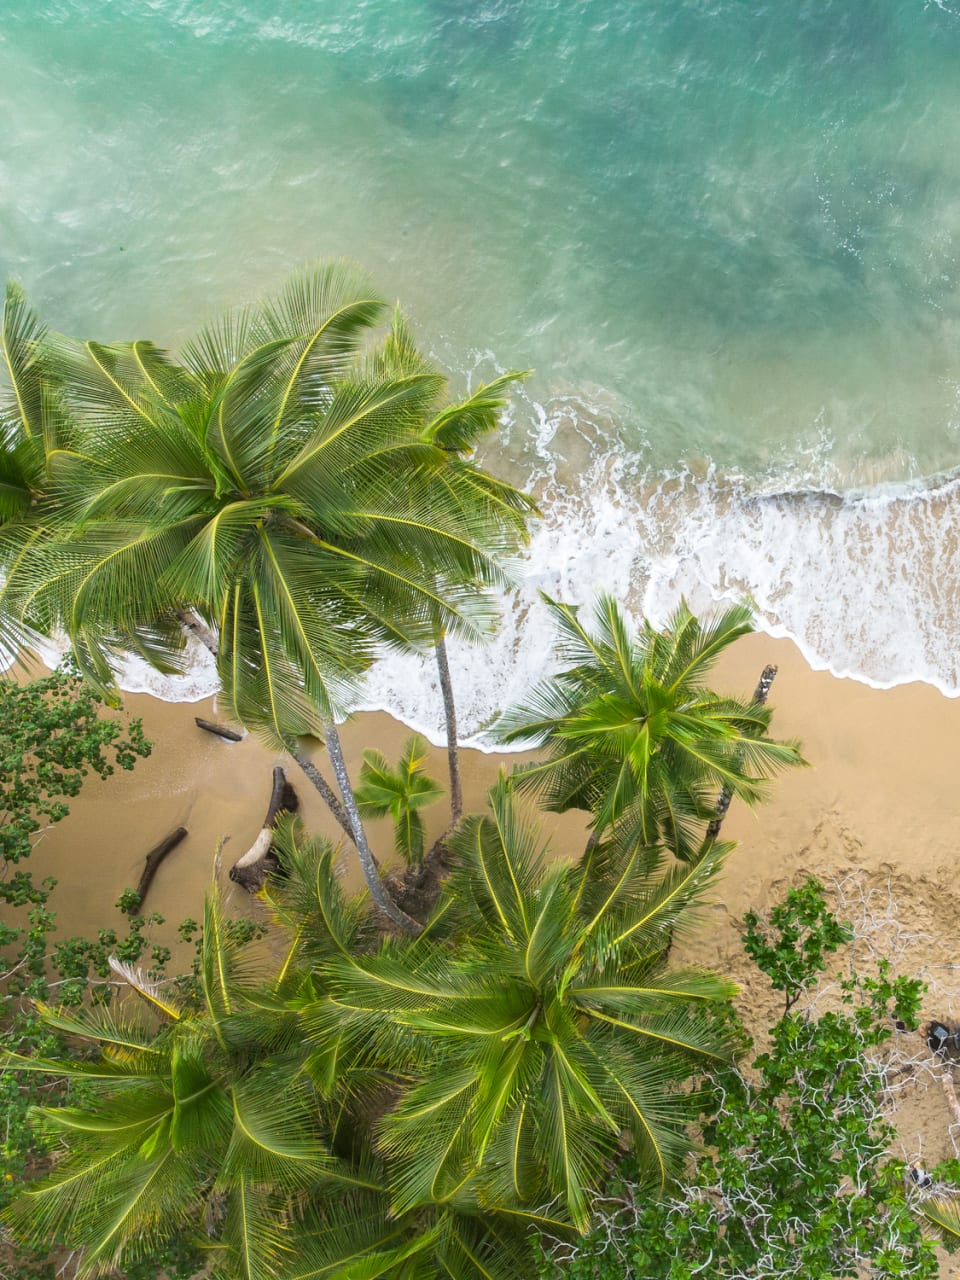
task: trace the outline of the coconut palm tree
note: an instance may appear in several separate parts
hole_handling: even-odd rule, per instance
[[[502,742],[527,740],[547,748],[547,759],[518,769],[513,784],[536,793],[550,810],[584,809],[592,813],[595,837],[617,825],[622,840],[650,845],[663,841],[682,860],[696,859],[703,846],[702,825],[714,816],[718,791],[723,788],[752,805],[763,798],[770,777],[780,769],[803,763],[797,743],[769,739],[770,709],[758,703],[715,694],[705,682],[717,659],[734,641],[752,630],[750,610],[738,605],[702,624],[683,603],[662,633],[645,621],[637,637],[631,636],[618,603],[607,595],[598,600],[593,631],[580,620],[578,609],[544,597],[559,629],[558,655],[571,665],[536,687],[524,705],[505,713],[497,724]]]
[[[83,1253],[77,1272],[80,1277],[112,1271],[143,1260],[179,1233],[203,1232],[218,1249],[220,1274],[252,1279],[273,1275],[285,1251],[280,1221],[286,1207],[304,1196],[344,1198],[351,1207],[378,1193],[376,1179],[332,1154],[315,1090],[303,1074],[296,1016],[243,976],[243,961],[215,898],[210,898],[205,909],[200,972],[202,1003],[192,1009],[163,994],[138,973],[116,966],[151,1007],[160,1029],[121,1010],[41,1011],[49,1026],[99,1045],[100,1058],[51,1061],[10,1057],[7,1065],[84,1083],[85,1105],[40,1108],[36,1118],[61,1152],[49,1176],[28,1186],[10,1212],[10,1223],[24,1240],[49,1248],[56,1240]]]
[[[528,374],[511,372],[479,386],[463,400],[445,406],[424,426],[423,439],[443,450],[452,459],[469,463],[474,457],[480,441],[497,429],[508,390]],[[434,641],[447,742],[450,801],[450,827],[455,827],[462,817],[463,800],[455,699],[446,642],[446,628],[438,625]],[[495,525],[505,524],[513,531],[513,550],[526,538],[525,518],[537,512],[529,497],[522,517],[513,493],[494,477],[480,469],[471,466],[468,470],[478,502]],[[394,370],[409,373],[422,372],[427,367],[411,339],[399,312],[384,348],[385,358]]]
[[[419,811],[437,801],[444,794],[437,783],[424,772],[423,766],[427,751],[426,744],[419,735],[413,735],[406,743],[397,766],[393,768],[382,753],[374,749],[364,749],[359,785],[356,790],[357,803],[362,817],[380,818],[390,815],[394,820],[395,849],[409,866],[419,864],[424,857],[424,825]]]
[[[197,1000],[174,999],[135,971],[115,963],[117,970],[150,1007],[152,1022],[127,1012],[41,1010],[48,1025],[99,1047],[99,1057],[53,1061],[7,1057],[5,1066],[83,1082],[83,1105],[40,1108],[36,1116],[60,1152],[50,1175],[29,1185],[5,1218],[18,1237],[47,1249],[56,1242],[79,1252],[78,1277],[122,1272],[180,1236],[206,1241],[219,1280],[303,1280],[356,1276],[409,1280],[447,1274],[469,1280],[512,1280],[532,1264],[525,1237],[534,1215],[481,1206],[469,1196],[419,1206],[415,1214],[390,1212],[389,1165],[371,1149],[370,1124],[389,1099],[381,1066],[351,1061],[336,1038],[313,1044],[304,1035],[303,1014],[325,989],[324,965],[344,947],[357,954],[381,944],[367,903],[345,898],[333,868],[334,851],[328,843],[300,841],[290,821],[281,830],[290,877],[276,910],[295,927],[283,962],[256,964],[248,948],[241,949],[214,896],[205,907]]]
[[[480,588],[505,580],[499,557],[522,536],[529,499],[428,439],[443,399],[444,379],[408,357],[409,341],[398,323],[382,349],[358,350],[384,308],[361,275],[341,265],[309,270],[290,281],[278,300],[242,310],[207,328],[185,348],[181,365],[150,344],[47,343],[82,436],[76,447],[51,454],[50,469],[68,532],[41,547],[18,577],[23,616],[57,621],[67,632],[84,673],[104,685],[111,681],[111,658],[132,649],[156,664],[175,662],[183,644],[182,617],[192,612],[215,637],[224,697],[236,719],[289,750],[303,733],[326,741],[343,805],[342,823],[356,843],[370,891],[380,908],[402,928],[417,927],[385,894],[357,810],[334,722],[381,644],[422,649],[444,630],[479,639],[491,624],[495,609]]]
[[[652,1187],[659,1188],[677,1171],[688,1146],[684,1125],[698,1114],[698,1094],[687,1087],[699,1071],[730,1056],[730,1044],[710,1010],[737,988],[707,972],[666,970],[665,947],[673,931],[689,926],[693,910],[722,862],[728,846],[715,845],[694,865],[667,870],[662,852],[611,842],[598,843],[576,865],[548,865],[536,833],[519,815],[505,779],[491,793],[492,817],[469,817],[450,841],[456,867],[425,934],[385,945],[372,955],[343,947],[324,964],[324,994],[304,1009],[304,1024],[318,1045],[337,1045],[337,1053],[359,1070],[370,1055],[391,1068],[399,1094],[379,1124],[378,1152],[391,1168],[391,1207],[396,1216],[470,1195],[480,1205],[532,1212],[546,1203],[582,1231],[588,1223],[591,1199],[624,1135],[628,1133]]]
[[[51,514],[45,500],[48,483],[46,453],[63,434],[64,425],[49,370],[44,367],[42,358],[47,330],[27,305],[22,288],[14,282],[8,282],[0,327],[0,514],[0,646],[15,652],[26,637],[14,611],[4,605],[8,582],[25,552],[41,534],[44,522]]]

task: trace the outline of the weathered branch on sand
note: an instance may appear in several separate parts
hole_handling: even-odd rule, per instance
[[[957,1098],[952,1071],[948,1066],[941,1076],[941,1083],[954,1124],[960,1124],[960,1103]]]
[[[240,742],[243,738],[243,733],[222,725],[208,721],[200,717],[195,717],[195,722],[197,726],[207,732],[220,737],[231,742]]]
[[[252,893],[258,892],[263,886],[268,876],[280,869],[280,861],[272,851],[274,827],[280,814],[284,812],[295,813],[299,807],[299,800],[296,792],[285,776],[283,769],[278,766],[273,769],[273,784],[269,806],[260,831],[255,841],[248,850],[230,869],[229,878]]]
[[[185,827],[180,826],[172,832],[146,855],[145,866],[136,889],[139,899],[139,903],[133,914],[138,914],[142,908],[146,894],[161,863],[171,851],[181,843],[188,833]]]

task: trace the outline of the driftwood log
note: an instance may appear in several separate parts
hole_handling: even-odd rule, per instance
[[[952,1070],[947,1066],[941,1077],[941,1083],[952,1119],[952,1124],[960,1124],[960,1108],[955,1089]]]
[[[232,742],[238,742],[242,740],[243,734],[237,731],[216,723],[208,721],[200,717],[195,717],[195,722],[198,727],[210,733]]]
[[[146,894],[160,865],[169,853],[186,838],[188,830],[180,825],[146,855],[145,866],[136,890],[140,901],[133,914],[138,914],[142,908]]]
[[[230,879],[252,893],[259,892],[269,876],[281,870],[280,861],[272,850],[274,827],[279,815],[284,812],[293,813],[299,808],[299,800],[295,790],[286,778],[282,768],[275,767],[273,773],[273,784],[269,806],[260,832],[248,851],[230,868],[229,875]]]
[[[951,1124],[960,1126],[960,1102],[957,1097],[954,1079],[954,1066],[960,1058],[960,1023],[934,1019],[920,1027],[920,1032],[932,1054],[939,1058],[943,1065],[940,1081],[951,1116]]]

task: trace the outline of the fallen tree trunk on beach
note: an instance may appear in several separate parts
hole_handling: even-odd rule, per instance
[[[293,787],[286,778],[283,769],[278,766],[273,769],[273,785],[269,806],[260,831],[252,845],[230,869],[228,877],[251,893],[256,893],[261,889],[269,876],[280,870],[280,863],[272,848],[275,822],[281,813],[295,813],[299,807],[299,799]]]
[[[172,832],[146,855],[145,866],[136,890],[139,899],[139,903],[133,914],[138,914],[142,908],[146,894],[160,865],[169,853],[185,839],[188,833],[185,827],[180,826]]]
[[[220,737],[228,741],[235,742],[242,741],[243,737],[242,733],[217,723],[208,721],[200,717],[195,717],[195,722],[197,726],[207,732]]]

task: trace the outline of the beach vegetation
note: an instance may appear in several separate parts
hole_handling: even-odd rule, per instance
[[[52,1173],[26,1189],[5,1219],[27,1243],[81,1249],[79,1277],[139,1265],[181,1236],[204,1242],[221,1277],[434,1274],[511,1279],[531,1268],[530,1232],[575,1233],[589,1223],[592,1194],[628,1134],[651,1193],[678,1169],[689,1146],[686,1127],[704,1105],[694,1083],[707,1067],[730,1060],[732,1046],[721,1009],[732,985],[708,972],[667,967],[667,943],[687,926],[726,852],[718,844],[698,866],[667,869],[655,851],[598,846],[573,865],[546,865],[540,842],[502,781],[491,795],[491,816],[468,819],[450,845],[456,867],[421,935],[384,937],[365,898],[348,898],[334,873],[332,846],[305,839],[293,820],[284,820],[279,837],[289,878],[269,891],[274,912],[288,932],[284,954],[235,945],[215,895],[206,902],[195,1000],[152,982],[130,966],[118,967],[143,1009],[38,1010],[43,1026],[98,1048],[97,1056],[56,1060],[41,1054],[8,1059],[18,1073],[79,1081],[83,1102],[37,1108],[35,1122],[58,1154]]]
[[[28,863],[44,833],[67,816],[70,802],[89,779],[106,779],[118,769],[129,770],[151,751],[139,722],[107,713],[100,699],[72,671],[59,670],[29,683],[0,682],[0,949],[0,1022],[5,1046],[28,1058],[58,1053],[66,1047],[63,1037],[40,1018],[36,1002],[48,1001],[67,1008],[108,1002],[113,991],[109,961],[112,954],[134,963],[145,953],[155,967],[165,964],[170,950],[151,942],[149,930],[160,917],[139,914],[136,895],[126,892],[118,902],[117,926],[101,926],[93,937],[65,936],[57,932],[55,879],[34,874]],[[58,1077],[42,1073],[26,1078],[0,1066],[0,1112],[2,1119],[0,1206],[7,1204],[40,1158],[29,1119],[32,1106],[60,1097]],[[22,1274],[31,1274],[29,1258],[18,1256]]]
[[[409,865],[421,864],[425,850],[425,831],[421,810],[437,802],[443,795],[443,790],[436,781],[428,776],[423,768],[427,753],[426,742],[418,735],[413,735],[406,741],[397,767],[392,767],[382,753],[374,749],[365,749],[356,792],[357,804],[363,818],[391,817],[394,825],[394,850]]]
[[[424,651],[437,645],[448,713],[453,707],[444,637],[482,641],[495,621],[496,609],[486,588],[507,583],[506,557],[522,543],[533,504],[527,496],[481,469],[469,455],[476,441],[494,426],[507,388],[520,374],[507,374],[450,405],[445,379],[417,354],[399,314],[377,342],[385,305],[362,273],[341,263],[299,272],[272,300],[242,308],[203,328],[175,359],[151,343],[82,343],[31,330],[22,344],[30,359],[42,362],[47,397],[70,422],[70,443],[46,454],[48,501],[38,537],[9,534],[18,554],[9,562],[4,612],[16,627],[65,631],[82,672],[100,688],[111,689],[115,658],[133,652],[165,671],[181,665],[187,634],[200,634],[215,652],[224,705],[236,719],[302,759],[298,740],[308,734],[325,741],[339,792],[334,811],[358,852],[371,896],[399,928],[418,927],[388,896],[370,850],[339,742],[335,718],[349,706],[362,674],[383,646]],[[12,445],[34,420],[33,410],[10,427]]]
[[[545,758],[517,770],[513,785],[537,796],[546,809],[560,813],[575,808],[588,811],[596,838],[616,827],[621,841],[649,846],[662,842],[684,861],[694,861],[704,849],[704,825],[716,815],[719,792],[724,791],[752,805],[763,799],[775,772],[803,763],[797,743],[776,741],[769,736],[771,710],[757,701],[716,694],[705,681],[722,652],[752,629],[750,609],[735,605],[703,623],[683,603],[662,631],[645,620],[634,635],[618,603],[603,595],[596,604],[592,629],[582,621],[579,609],[544,597],[558,629],[557,653],[565,668],[535,686],[522,705],[505,712],[496,725],[501,742],[527,742],[545,749]]]

